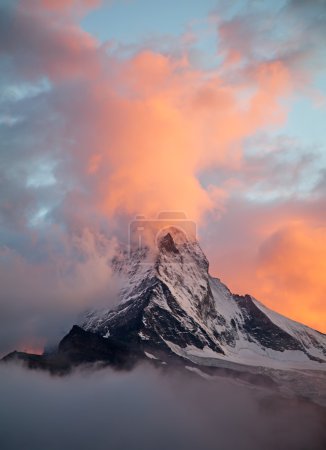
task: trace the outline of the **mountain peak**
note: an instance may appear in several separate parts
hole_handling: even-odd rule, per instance
[[[196,239],[188,237],[186,233],[178,227],[172,226],[163,229],[156,235],[156,249],[142,248],[133,253],[129,259],[122,259],[115,267],[117,274],[123,276],[120,298],[117,308],[89,312],[81,324],[84,329],[125,342],[131,343],[150,353],[165,351],[195,361],[200,357],[220,361],[221,354],[226,360],[243,364],[283,365],[290,361],[294,367],[309,367],[313,364],[324,363],[326,358],[326,338],[314,330],[290,320],[266,308],[252,297],[235,295],[219,280],[210,276],[208,270],[209,266],[208,261]]]
[[[66,371],[76,364],[103,361],[115,367],[124,367],[138,359],[150,358],[160,365],[172,360],[201,367],[208,366],[217,370],[242,370],[244,366],[256,366],[259,373],[261,366],[280,369],[323,369],[326,365],[326,336],[308,327],[284,317],[269,309],[249,295],[234,295],[220,280],[209,275],[207,259],[196,240],[190,239],[179,229],[172,227],[162,231],[156,240],[158,247],[152,260],[143,261],[148,249],[144,248],[137,250],[130,258],[123,252],[118,259],[113,261],[113,269],[121,285],[117,306],[90,311],[81,319],[80,327],[74,326],[60,344],[56,353],[42,356],[13,353],[4,360],[27,360],[31,367],[41,367],[49,370]]]
[[[161,252],[164,251],[175,253],[179,253],[172,236],[170,232],[167,232],[164,236],[160,238],[158,243],[158,247]]]

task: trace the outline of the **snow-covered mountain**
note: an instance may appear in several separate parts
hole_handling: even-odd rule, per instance
[[[304,398],[321,405],[326,406],[326,335],[282,316],[270,310],[249,295],[241,296],[233,294],[220,280],[209,275],[208,262],[198,243],[188,239],[179,230],[171,228],[161,235],[156,251],[145,248],[130,253],[124,251],[112,261],[114,272],[122,287],[117,307],[90,311],[84,315],[78,326],[74,325],[67,335],[61,340],[57,348],[40,356],[14,351],[2,359],[6,362],[19,362],[33,369],[41,369],[58,374],[65,374],[81,365],[100,367],[109,366],[118,370],[129,370],[144,360],[155,367],[165,370],[179,370],[191,376],[199,376],[211,380],[226,377],[238,384],[245,384],[250,388],[278,391],[287,396]]]
[[[156,252],[145,248],[134,252],[130,255],[123,253],[112,262],[116,276],[124,280],[118,306],[114,309],[106,309],[90,311],[83,318],[80,324],[84,330],[137,347],[147,358],[159,360],[163,354],[173,355],[187,359],[196,364],[207,366],[216,366],[231,363],[278,368],[326,369],[326,335],[274,312],[249,295],[242,296],[233,294],[220,280],[209,275],[209,264],[198,243],[187,239],[183,232],[175,228],[171,228],[161,236]]]

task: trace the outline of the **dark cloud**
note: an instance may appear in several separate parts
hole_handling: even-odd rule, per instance
[[[20,450],[24,448],[59,450],[83,449],[160,450],[174,449],[197,450],[235,449],[248,450],[295,450],[302,448],[321,450],[325,442],[324,411],[321,407],[292,399],[284,399],[263,389],[257,390],[239,385],[235,382],[222,379],[212,382],[174,373],[165,375],[143,366],[130,373],[116,373],[104,370],[95,373],[79,372],[67,377],[53,378],[46,374],[29,371],[14,366],[0,367],[1,404],[0,409],[0,445],[3,450]]]

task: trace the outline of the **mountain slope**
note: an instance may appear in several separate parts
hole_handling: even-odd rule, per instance
[[[89,311],[80,324],[85,330],[138,346],[148,355],[154,357],[162,352],[179,355],[197,362],[199,357],[208,365],[215,365],[214,360],[235,362],[245,364],[278,367],[311,368],[324,368],[326,360],[326,336],[308,327],[286,318],[270,310],[249,295],[244,296],[234,295],[219,279],[211,277],[208,272],[208,262],[198,243],[188,240],[181,231],[171,227],[161,238],[156,252],[146,249],[138,250],[129,256],[122,254],[112,262],[117,277],[122,278],[124,287],[121,291],[119,306],[114,310]]]

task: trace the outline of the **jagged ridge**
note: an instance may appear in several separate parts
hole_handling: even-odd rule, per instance
[[[220,358],[236,362],[267,365],[274,360],[282,364],[290,362],[299,365],[308,365],[326,362],[326,336],[269,310],[252,297],[235,295],[219,280],[210,276],[208,272],[209,264],[198,243],[189,241],[180,230],[172,228],[159,240],[157,252],[146,248],[135,252],[128,259],[125,254],[114,260],[113,265],[117,276],[123,277],[125,286],[121,291],[119,306],[114,310],[90,311],[81,324],[84,329],[137,345],[144,351],[167,351],[186,357]]]

